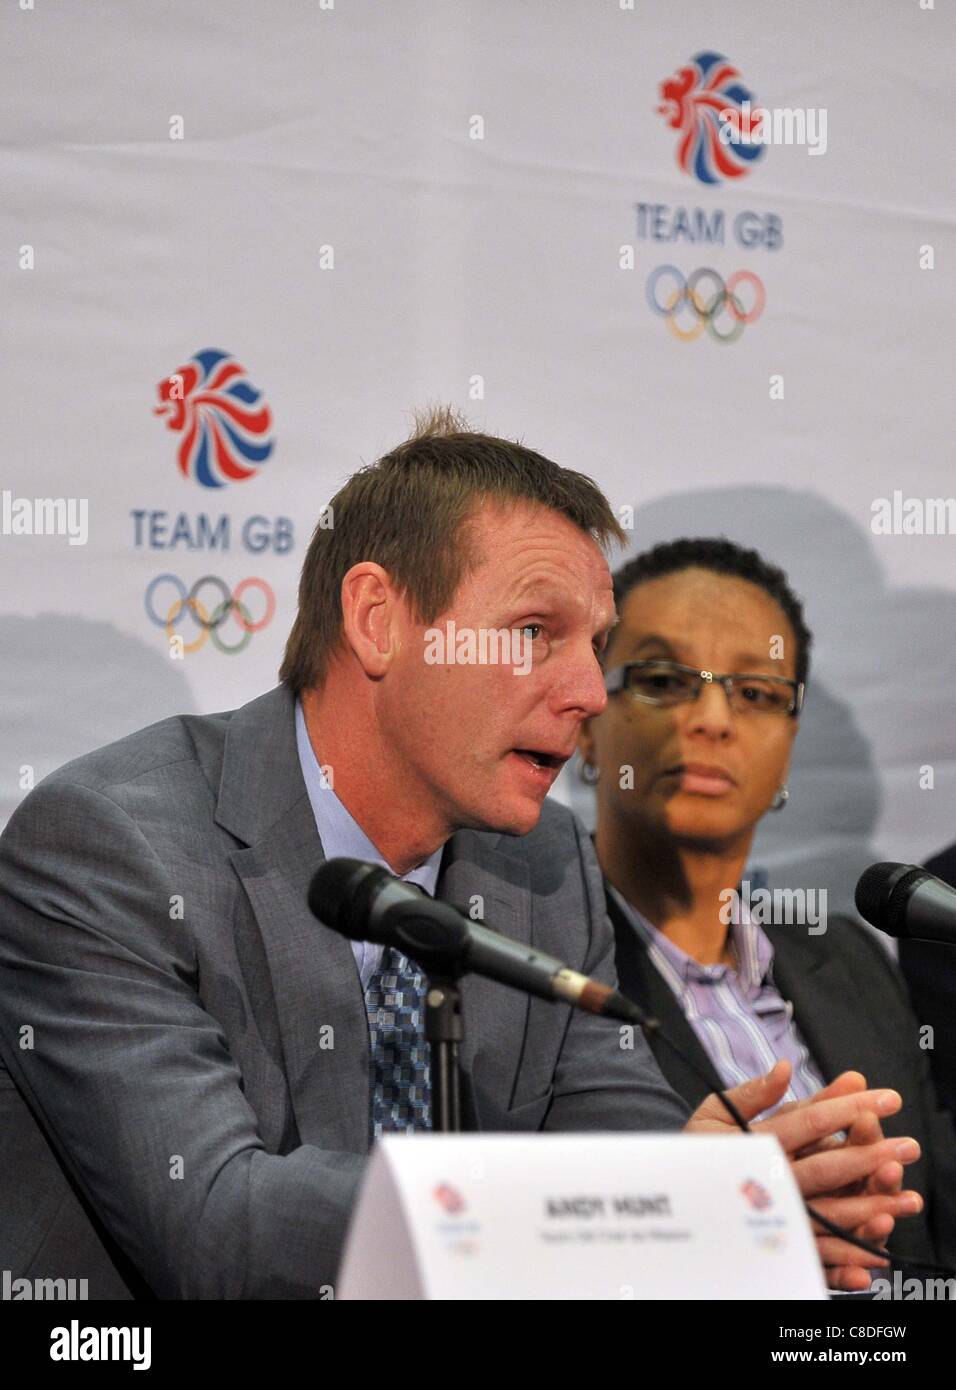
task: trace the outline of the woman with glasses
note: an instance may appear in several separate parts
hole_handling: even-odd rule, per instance
[[[782,571],[726,539],[686,539],[658,546],[629,562],[614,578],[618,622],[602,657],[609,699],[604,714],[583,724],[579,744],[583,778],[596,786],[595,848],[604,873],[621,989],[661,1022],[663,1030],[708,1076],[716,1071],[726,1088],[763,1073],[782,1057],[793,1067],[787,1100],[803,1099],[846,1069],[861,1071],[870,1085],[893,1087],[904,1096],[903,1110],[884,1125],[885,1132],[916,1136],[923,1156],[907,1170],[907,1185],[923,1194],[925,1209],[899,1225],[889,1245],[896,1255],[923,1263],[956,1265],[956,1133],[935,1098],[920,1034],[894,963],[866,931],[853,921],[815,913],[795,922],[791,896],[786,921],[765,921],[742,881],[756,826],[767,812],[786,813],[788,768],[803,705],[811,635]],[[712,1087],[654,1034],[649,1040],[666,1079],[695,1107]]]

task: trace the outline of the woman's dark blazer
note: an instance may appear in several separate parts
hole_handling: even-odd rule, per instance
[[[921,1215],[899,1219],[888,1245],[894,1254],[906,1260],[956,1267],[956,1134],[950,1114],[940,1108],[930,1074],[927,1052],[920,1048],[920,1030],[897,965],[866,929],[847,917],[830,917],[824,934],[811,936],[805,927],[790,925],[763,926],[774,948],[773,979],[782,996],[793,1004],[795,1022],[825,1083],[846,1070],[862,1071],[870,1087],[893,1088],[903,1096],[903,1110],[882,1122],[885,1135],[910,1135],[920,1143],[921,1160],[905,1168],[904,1185],[922,1193],[926,1203]],[[659,1020],[668,1037],[706,1071],[710,1066],[707,1055],[670,988],[651,961],[643,941],[626,918],[611,893],[606,893],[608,911],[615,934],[617,971],[622,991]],[[712,1089],[652,1033],[649,1042],[666,1080],[694,1109]]]

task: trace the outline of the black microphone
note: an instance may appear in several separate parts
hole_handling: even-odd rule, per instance
[[[444,979],[474,973],[550,1001],[562,1001],[590,1012],[648,1029],[658,1025],[637,1005],[609,986],[575,971],[558,960],[470,919],[457,907],[422,894],[415,885],[405,883],[380,866],[348,858],[326,860],[312,877],[308,898],[311,911],[321,922],[351,939],[392,946],[417,962],[425,972]]]
[[[887,934],[900,939],[956,944],[956,890],[919,866],[885,862],[874,864],[864,871],[857,884],[855,899],[857,909],[866,921]]]

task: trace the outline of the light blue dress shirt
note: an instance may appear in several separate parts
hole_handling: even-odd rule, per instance
[[[377,864],[394,873],[377,848],[331,788],[326,785],[309,738],[301,705],[297,699],[295,707],[296,735],[299,761],[323,850],[327,859],[347,857]],[[434,896],[444,849],[442,844],[428,858],[401,877],[405,881],[416,884]],[[380,945],[364,942],[352,942],[352,948],[364,992],[380,963],[384,948]]]

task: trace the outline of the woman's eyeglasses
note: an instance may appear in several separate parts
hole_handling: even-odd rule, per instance
[[[642,660],[624,664],[606,673],[605,686],[609,694],[624,692],[636,700],[657,706],[670,707],[698,699],[704,685],[718,683],[723,687],[731,709],[739,713],[762,713],[797,716],[803,707],[804,683],[780,677],[757,674],[717,674],[670,661],[658,660]]]

